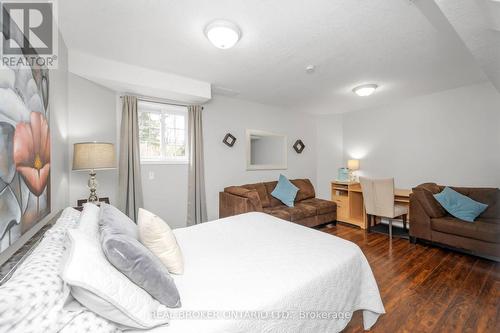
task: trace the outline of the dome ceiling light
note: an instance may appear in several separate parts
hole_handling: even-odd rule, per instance
[[[241,37],[241,31],[237,25],[229,21],[221,20],[216,20],[207,25],[204,32],[208,40],[216,47],[222,49],[227,49],[231,48],[238,42]]]
[[[357,95],[363,97],[369,96],[375,92],[376,89],[377,91],[378,85],[374,84],[375,83],[371,83],[369,84],[364,84],[353,88],[355,89],[351,90]]]
[[[355,87],[352,91],[357,95],[363,97],[369,96],[373,94],[378,87],[378,85],[376,84],[365,84]]]

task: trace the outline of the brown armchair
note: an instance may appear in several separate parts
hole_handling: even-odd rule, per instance
[[[307,179],[296,179],[291,181],[299,190],[296,197],[294,207],[287,207],[271,195],[277,183],[277,181],[226,187],[224,191],[219,193],[219,217],[221,218],[254,211],[266,213],[288,221],[311,227],[327,223],[335,223],[336,219],[336,203],[329,201],[315,198],[315,191],[311,182]]]
[[[477,188],[451,187],[456,191],[477,201],[487,204],[488,208],[472,223],[459,220],[446,212],[433,195],[442,191],[445,187],[432,183],[425,183],[414,188],[410,198],[410,241],[424,240],[462,250],[477,255],[489,257],[496,260],[500,260],[500,190],[496,188]]]

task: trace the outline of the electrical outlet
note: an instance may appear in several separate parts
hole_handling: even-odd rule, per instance
[[[148,178],[150,180],[154,180],[155,176],[155,173],[153,171],[149,171]]]

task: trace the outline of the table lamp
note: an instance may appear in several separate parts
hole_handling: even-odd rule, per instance
[[[83,142],[74,144],[73,157],[73,165],[72,169],[76,171],[89,171],[89,175],[88,186],[90,190],[88,201],[96,204],[99,200],[96,191],[98,184],[96,177],[96,170],[116,169],[115,152],[114,146],[112,143],[98,142]]]
[[[357,181],[355,174],[355,171],[359,170],[360,166],[360,161],[356,159],[350,159],[352,160],[348,160],[347,166],[349,170],[349,181],[353,182]]]

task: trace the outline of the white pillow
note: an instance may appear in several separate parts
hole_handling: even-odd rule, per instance
[[[184,268],[183,256],[174,234],[166,222],[159,217],[144,209],[140,208],[138,214],[139,239],[141,243],[160,259],[160,260],[167,268],[170,273],[177,274],[183,274]]]
[[[74,298],[90,310],[107,319],[130,328],[146,329],[169,323],[163,315],[167,309],[154,299],[145,291],[136,285],[109,263],[103,253],[98,240],[89,237],[80,230],[67,230],[67,259],[62,268],[61,277],[71,288],[71,292]]]
[[[86,203],[83,205],[83,209],[80,216],[78,228],[80,230],[85,234],[92,238],[99,239],[99,229],[98,225],[100,213],[100,207],[92,203]]]

